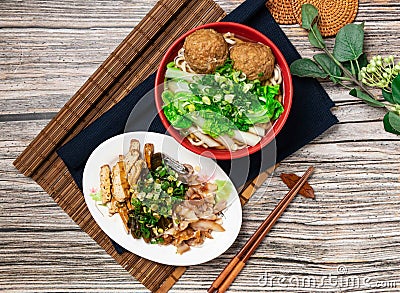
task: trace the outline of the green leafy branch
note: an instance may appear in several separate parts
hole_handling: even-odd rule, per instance
[[[363,52],[364,40],[364,23],[358,24],[348,24],[339,31],[336,37],[333,52],[329,51],[317,25],[318,15],[318,9],[309,3],[302,6],[302,27],[308,31],[308,38],[312,46],[320,49],[324,52],[313,56],[313,60],[308,58],[299,59],[293,62],[290,67],[292,74],[302,77],[322,78],[323,79],[328,78],[333,82],[342,86],[350,90],[349,94],[362,100],[368,104],[375,107],[385,108],[387,112],[383,119],[385,131],[400,135],[400,63],[395,64],[393,56],[383,58],[375,55],[369,63],[366,56]],[[370,91],[371,86],[382,90],[382,97],[377,97]]]

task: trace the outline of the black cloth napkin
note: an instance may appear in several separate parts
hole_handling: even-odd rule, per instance
[[[231,178],[236,186],[241,186],[247,179],[253,179],[261,172],[275,163],[284,159],[317,137],[333,125],[339,121],[329,110],[334,104],[320,84],[314,79],[293,77],[294,94],[292,106],[288,120],[276,139],[261,151],[253,154],[248,158],[239,159],[217,162]],[[63,160],[78,186],[82,191],[82,175],[85,164],[89,156],[97,146],[109,138],[127,131],[142,130],[163,133],[167,133],[158,116],[152,92],[155,80],[155,74],[152,74],[142,83],[130,92],[126,97],[77,135],[69,142],[59,149],[57,153]],[[267,36],[278,46],[289,64],[301,57],[297,51],[275,21],[265,6],[265,0],[247,0],[223,19],[223,21],[238,22],[253,27]],[[127,125],[127,121],[132,111],[136,112],[134,125]],[[121,247],[116,246],[117,251],[122,252]],[[134,110],[135,107],[141,110]]]

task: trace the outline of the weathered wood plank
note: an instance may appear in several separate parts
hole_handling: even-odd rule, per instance
[[[3,18],[2,33],[8,35],[6,39],[0,39],[0,54],[8,57],[5,62],[0,63],[0,76],[2,80],[0,84],[0,92],[7,91],[7,95],[0,95],[0,99],[5,106],[0,109],[0,113],[16,113],[46,111],[54,111],[62,107],[65,103],[79,88],[90,75],[123,39],[140,19],[130,22],[123,21],[135,15],[144,15],[156,1],[141,1],[144,5],[142,9],[138,9],[138,3],[126,6],[115,5],[116,10],[108,13],[108,17],[115,17],[113,22],[106,18],[106,23],[113,23],[111,27],[106,26],[98,19],[103,19],[103,14],[113,4],[108,1],[99,7],[99,12],[92,8],[97,5],[90,1],[83,7],[72,0],[69,6],[63,5],[52,10],[35,5],[34,7],[26,3],[22,6],[9,4],[11,10],[5,5]],[[400,12],[400,4],[392,3],[382,10],[378,3],[367,7],[376,11],[385,11],[389,13],[378,13],[372,18],[361,10],[356,21],[366,21],[366,51],[368,55],[385,54],[389,52],[396,52],[398,31],[393,24]],[[284,31],[303,56],[311,56],[314,51],[307,43],[306,34],[298,25],[284,26]],[[323,84],[331,94],[335,101],[346,100],[357,100],[348,95],[341,89],[328,83]],[[19,22],[8,20],[7,15],[11,15],[15,11],[11,8],[27,12],[29,16],[24,16]],[[230,11],[234,5],[243,1],[232,1],[228,5],[224,0],[226,10]],[[29,25],[34,21],[50,21],[51,25]],[[66,23],[73,23],[71,27],[56,27]],[[85,27],[86,21],[92,21],[91,26]],[[55,17],[66,17],[66,21],[62,19],[56,20]],[[387,38],[383,36],[382,32],[393,37]],[[14,25],[23,22],[23,27]],[[332,45],[332,39],[327,44]],[[63,14],[64,9],[69,12]],[[35,71],[35,75],[28,74]],[[76,8],[73,3],[77,4]]]

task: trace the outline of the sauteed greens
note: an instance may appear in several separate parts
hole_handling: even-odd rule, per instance
[[[277,119],[283,112],[283,105],[274,97],[279,93],[280,85],[261,85],[259,80],[249,81],[242,72],[234,70],[232,61],[228,59],[223,66],[217,68],[215,74],[209,75],[200,75],[183,72],[172,61],[167,67],[166,76],[167,90],[163,91],[162,98],[164,103],[163,112],[173,127],[184,129],[190,127],[194,122],[201,127],[202,131],[214,138],[224,134],[233,135],[233,130],[248,131],[250,127],[257,123],[267,123]]]

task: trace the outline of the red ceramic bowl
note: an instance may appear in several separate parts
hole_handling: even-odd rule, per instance
[[[155,82],[155,99],[156,105],[161,121],[171,135],[186,148],[198,154],[221,160],[226,160],[244,157],[258,151],[272,141],[276,135],[280,132],[288,117],[292,103],[293,89],[291,76],[289,67],[283,55],[274,43],[264,35],[258,31],[250,27],[241,24],[229,22],[219,22],[215,23],[211,23],[199,26],[187,32],[177,39],[169,48],[163,58],[158,69]],[[262,43],[270,47],[282,72],[283,82],[283,102],[284,111],[278,119],[273,122],[273,126],[266,134],[257,145],[239,150],[235,151],[222,150],[207,148],[200,146],[194,146],[175,129],[172,127],[162,111],[163,102],[161,96],[164,88],[163,85],[165,78],[166,67],[169,62],[173,61],[179,50],[183,45],[185,38],[196,30],[205,28],[211,28],[221,33],[231,32],[250,41]]]

